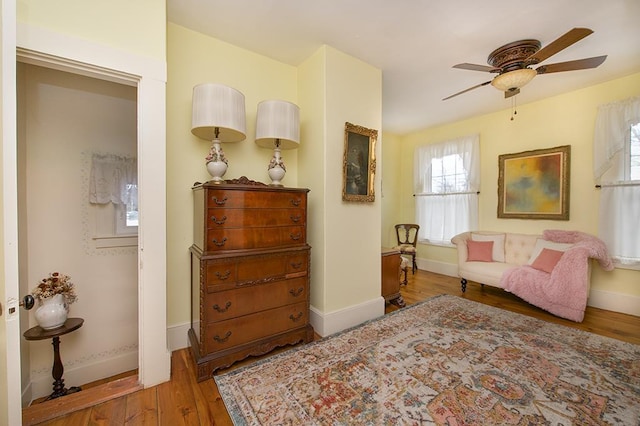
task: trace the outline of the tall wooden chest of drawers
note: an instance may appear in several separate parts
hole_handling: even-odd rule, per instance
[[[208,379],[216,370],[253,355],[262,355],[282,345],[313,341],[313,330],[309,322],[309,278],[310,248],[306,239],[306,227],[307,189],[277,188],[243,178],[221,184],[206,183],[194,186],[194,242],[191,248],[191,327],[188,334],[192,353],[196,362],[198,380]]]

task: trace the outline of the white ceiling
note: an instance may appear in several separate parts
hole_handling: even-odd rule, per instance
[[[504,44],[523,39],[537,39],[545,46],[574,27],[589,27],[594,33],[543,62],[547,64],[608,54],[607,60],[596,69],[540,75],[522,89],[516,100],[519,105],[635,73],[640,71],[640,0],[537,0],[529,2],[514,0],[179,0],[168,0],[168,20],[172,22],[291,65],[299,65],[324,43],[380,69],[383,76],[383,130],[401,134],[468,117],[510,108],[512,100],[505,100],[503,94],[489,84],[446,101],[441,98],[492,79],[494,74],[451,68],[456,64],[466,62],[486,65],[487,55]]]

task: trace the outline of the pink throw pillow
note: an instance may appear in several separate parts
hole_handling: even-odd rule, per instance
[[[492,262],[493,241],[479,241],[467,240],[468,256],[467,261],[471,261]]]
[[[531,265],[532,267],[546,272],[550,274],[564,253],[563,251],[560,251],[544,248],[535,260]]]

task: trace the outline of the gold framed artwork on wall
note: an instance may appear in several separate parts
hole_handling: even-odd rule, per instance
[[[510,154],[499,155],[498,198],[498,218],[569,220],[570,184],[570,145]]]
[[[343,166],[343,186],[342,197],[343,201],[368,202],[375,202],[374,181],[376,166],[375,147],[377,139],[377,130],[367,128],[346,122],[345,127]]]

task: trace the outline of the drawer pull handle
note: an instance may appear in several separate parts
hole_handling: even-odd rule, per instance
[[[304,262],[291,262],[290,265],[293,269],[300,269],[302,267],[303,263]]]
[[[217,304],[213,305],[213,309],[220,313],[223,313],[227,311],[231,305],[231,303],[229,300],[225,305],[225,306],[226,307],[222,308]]]
[[[220,343],[223,343],[227,341],[232,334],[232,332],[230,331],[228,331],[223,338],[217,335],[213,337],[214,340]]]
[[[227,217],[225,216],[218,220],[216,217],[217,216],[212,216],[211,219],[212,222],[218,225],[221,225],[225,223],[227,219]]]
[[[223,273],[216,271],[215,276],[220,280],[225,280],[229,278],[230,274],[230,270],[228,270]]]
[[[219,200],[215,195],[212,199],[216,205],[225,205],[227,200],[227,197],[222,198],[224,199]]]
[[[295,316],[292,314],[288,318],[294,322],[295,322],[299,321],[303,316],[303,312],[299,312],[297,316],[293,317]]]
[[[299,198],[295,199],[293,199],[291,200],[291,204],[296,207],[298,207],[301,203],[301,199]]]
[[[216,246],[221,247],[226,243],[227,239],[225,236],[221,241],[218,241],[215,237],[212,241]]]
[[[302,233],[298,233],[294,234],[290,234],[290,238],[295,241],[300,240],[302,235],[300,234]]]
[[[301,287],[296,290],[294,289],[290,289],[289,292],[293,297],[297,297],[301,294],[303,293],[304,289],[305,288]]]
[[[291,214],[290,218],[294,223],[298,223],[301,219],[301,215],[294,216],[292,215]]]

